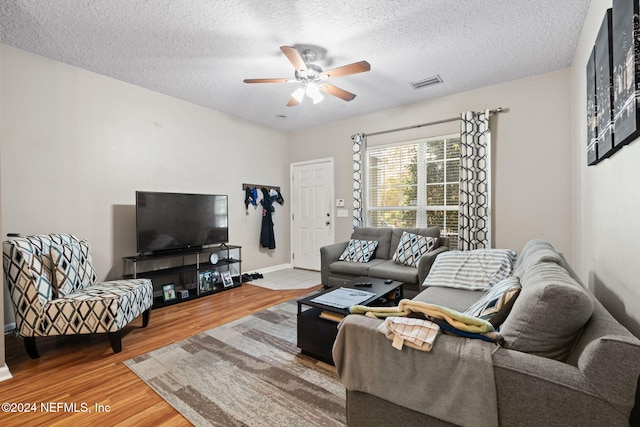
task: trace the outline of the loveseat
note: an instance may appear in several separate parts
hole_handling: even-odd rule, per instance
[[[443,237],[438,227],[419,228],[383,227],[355,227],[350,240],[322,247],[320,251],[321,259],[321,278],[324,287],[339,286],[359,276],[366,276],[400,281],[404,283],[403,290],[408,294],[415,294],[426,277],[437,255],[449,250],[449,237]],[[426,253],[422,254],[416,266],[409,266],[410,262],[400,262],[394,258],[403,237],[403,232],[432,239],[427,244],[434,244]],[[352,241],[363,242],[378,242],[370,258],[366,261],[358,260],[340,260],[341,257]],[[405,239],[406,246],[415,246],[424,242],[410,242]]]
[[[106,333],[115,354],[121,351],[122,329],[138,316],[143,315],[142,327],[148,326],[153,297],[153,289],[150,279],[114,280],[97,284],[89,246],[86,241],[69,234],[45,234],[26,237],[15,237],[3,243],[3,269],[16,319],[16,333],[24,338],[25,347],[29,356],[34,359],[39,357],[35,342],[35,337],[63,335]]]
[[[532,239],[519,253],[506,280],[519,283],[520,289],[498,311],[508,310],[492,342],[441,333],[436,336],[430,352],[404,346],[400,351],[379,330],[384,320],[356,314],[349,315],[341,322],[332,355],[340,378],[347,391],[347,420],[349,426],[388,425],[418,425],[441,426],[462,425],[485,426],[617,426],[628,425],[640,372],[640,341],[612,317],[582,284],[565,260],[548,242]],[[461,282],[448,282],[439,263],[441,259],[444,267],[454,250],[436,260],[424,290],[413,299],[463,312],[488,293],[484,290],[459,286]],[[459,272],[465,274],[468,270],[462,267]]]

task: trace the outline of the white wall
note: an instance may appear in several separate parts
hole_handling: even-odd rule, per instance
[[[0,381],[12,378],[8,367],[5,362],[5,343],[3,338],[0,343]],[[4,299],[4,292],[0,292],[0,317],[3,321],[0,331],[4,331],[4,312],[7,311],[5,305],[10,304],[10,301]],[[2,93],[1,73],[2,51],[2,46],[0,43],[0,97]],[[2,204],[0,200],[0,235],[2,235],[2,228],[1,224],[2,212]],[[4,289],[4,275],[0,275],[0,289]],[[2,122],[0,117],[0,143],[2,140],[1,134]],[[0,174],[0,185],[1,183],[1,173]],[[1,187],[0,192],[1,194]],[[0,171],[1,172],[1,166]]]
[[[530,238],[544,238],[568,256],[571,256],[571,199],[570,90],[569,69],[558,71],[382,112],[363,116],[292,134],[288,136],[290,161],[301,161],[315,158],[335,157],[336,198],[345,198],[347,206],[351,207],[352,195],[352,146],[351,135],[357,132],[368,133],[456,117],[463,111],[500,107],[509,108],[508,112],[492,116],[492,132],[494,163],[494,247],[520,249]],[[369,145],[428,136],[435,136],[459,131],[459,122],[452,123],[368,138]],[[336,242],[348,239],[352,229],[351,218],[336,218]],[[367,102],[365,97],[357,99],[353,102]]]
[[[586,167],[586,65],[606,10],[613,5],[611,0],[592,0],[571,69],[572,95],[572,127],[573,191],[575,195],[574,208],[574,258],[577,272],[598,298],[615,317],[636,335],[640,337],[640,263],[637,258],[640,251],[640,222],[638,216],[640,204],[640,142],[636,140],[608,159],[594,166]]]
[[[122,274],[122,256],[136,254],[135,225],[135,190],[229,194],[230,207],[230,242],[243,246],[243,270],[247,271],[290,262],[289,205],[276,205],[275,224],[277,250],[269,251],[258,247],[262,212],[251,207],[249,214],[245,214],[243,182],[282,186],[285,195],[289,192],[287,146],[285,134],[205,108],[4,45],[2,51],[1,137],[2,229],[4,233],[18,232],[24,235],[54,232],[69,232],[85,238],[90,242],[99,279],[115,278]]]

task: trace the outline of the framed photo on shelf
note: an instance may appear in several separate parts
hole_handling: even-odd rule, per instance
[[[210,276],[208,272],[201,272],[199,275],[200,288],[200,292],[207,292],[211,290],[212,289],[211,285]]]
[[[220,275],[217,271],[206,271],[199,274],[200,280],[200,292],[208,292],[216,289],[216,284],[218,283]]]
[[[232,274],[228,271],[225,271],[221,273],[221,275],[224,287],[226,288],[232,286],[233,286],[233,281],[231,275]]]
[[[163,298],[164,302],[175,300],[177,297],[174,284],[168,284],[163,286]]]

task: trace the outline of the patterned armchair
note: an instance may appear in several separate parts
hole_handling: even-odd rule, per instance
[[[15,314],[17,334],[23,337],[27,352],[33,360],[39,357],[35,343],[35,337],[41,336],[107,333],[114,353],[121,352],[122,328],[143,313],[143,327],[147,326],[153,301],[153,289],[149,279],[118,280],[100,283],[96,283],[96,275],[87,241],[68,234],[50,234],[15,238],[3,242],[3,268]]]

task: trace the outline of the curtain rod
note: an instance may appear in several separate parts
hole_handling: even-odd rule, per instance
[[[431,122],[414,125],[405,127],[370,133],[364,134],[365,137],[374,136],[389,133],[400,131],[428,126],[445,123],[458,120],[460,119],[459,115],[458,117],[454,117],[440,120]],[[489,111],[490,115],[502,112],[506,110],[506,109],[502,107],[498,107]],[[356,136],[352,134],[351,138],[353,139]]]

